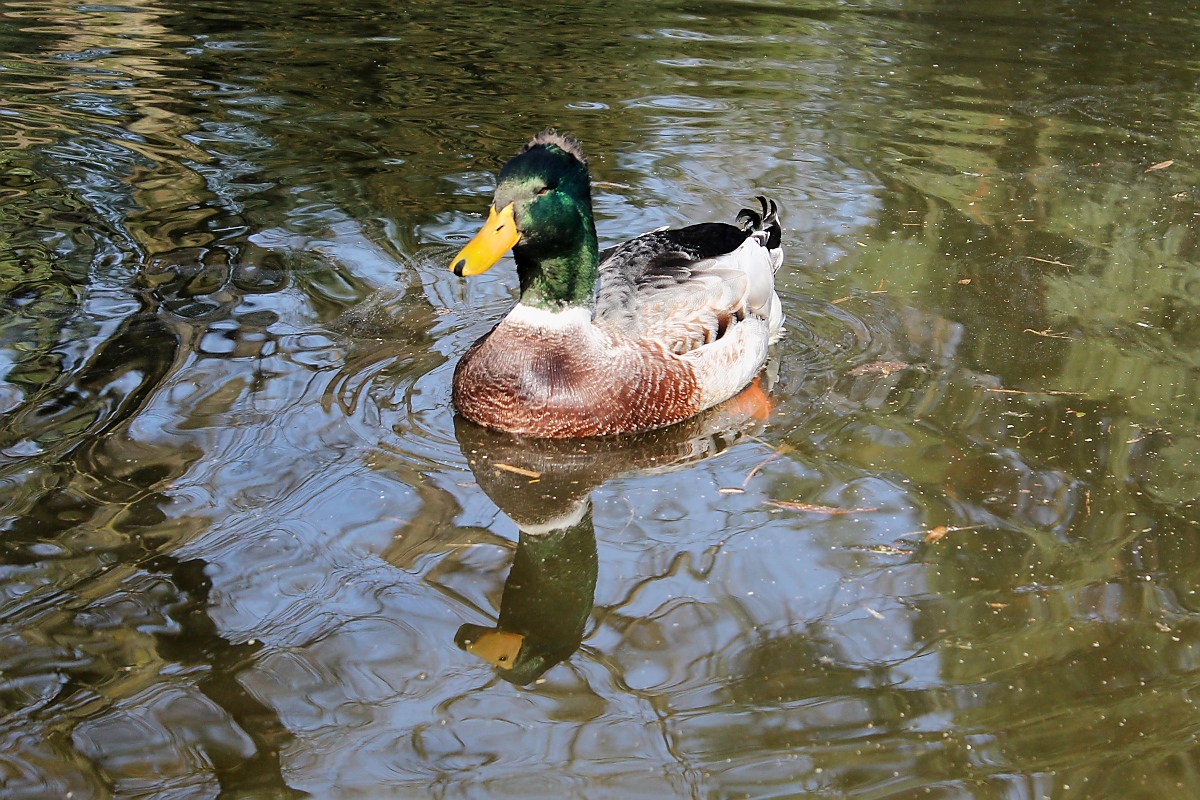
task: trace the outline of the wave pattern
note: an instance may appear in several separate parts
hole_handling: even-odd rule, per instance
[[[1197,553],[1196,272],[1196,21],[1171,5],[959,3],[953,10],[920,0],[859,3],[435,4],[258,7],[230,3],[87,5],[31,0],[0,5],[0,789],[5,797],[782,797],[1163,798],[1196,796]],[[463,284],[445,262],[483,217],[495,171],[530,132],[552,124],[580,136],[591,154],[599,235],[606,245],[660,225],[726,218],[761,191],[785,206],[787,263],[778,280],[789,324],[765,377],[771,413],[745,398],[680,427],[639,437],[558,446],[491,435],[454,417],[448,391],[455,359],[513,303],[511,263]],[[520,674],[462,631],[473,631],[548,660]]]

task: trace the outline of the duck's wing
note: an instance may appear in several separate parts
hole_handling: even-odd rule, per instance
[[[745,208],[738,214],[739,225],[704,223],[679,229],[652,231],[602,253],[595,319],[598,324],[614,328],[633,338],[655,338],[677,353],[688,352],[722,337],[730,324],[752,315],[768,320],[773,339],[782,325],[782,313],[774,288],[774,273],[782,262],[781,231],[776,203],[760,198],[762,213]]]

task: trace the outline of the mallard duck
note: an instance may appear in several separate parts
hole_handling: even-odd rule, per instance
[[[589,437],[650,429],[679,422],[736,395],[754,380],[768,357],[768,345],[780,337],[783,315],[773,278],[782,261],[781,232],[777,204],[760,196],[761,212],[743,208],[734,224],[702,223],[678,229],[658,229],[601,252],[597,244],[587,160],[577,139],[545,130],[532,138],[501,170],[486,224],[451,261],[453,274],[471,277],[487,270],[512,249],[520,284],[520,300],[507,316],[463,355],[454,372],[452,401],[462,416],[487,427],[535,437]]]

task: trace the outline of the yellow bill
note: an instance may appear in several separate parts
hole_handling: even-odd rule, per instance
[[[482,634],[477,640],[466,644],[465,648],[467,652],[481,659],[496,668],[511,669],[518,657],[525,638],[521,634],[506,631],[496,630]]]
[[[454,274],[461,277],[481,274],[492,266],[519,241],[520,235],[516,228],[513,213],[513,207],[511,203],[498,213],[493,206],[490,210],[488,219],[481,229],[454,258],[452,262],[452,270]]]

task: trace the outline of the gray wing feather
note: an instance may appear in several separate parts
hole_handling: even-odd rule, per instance
[[[674,230],[657,229],[602,252],[595,318],[597,322],[633,337],[651,335],[669,342],[673,350],[684,352],[721,336],[732,319],[740,319],[745,312],[759,313],[759,295],[774,295],[772,274],[782,261],[778,208],[774,202],[761,197],[762,213],[744,208],[738,215],[739,226],[720,223],[704,223]],[[752,239],[760,247],[752,248],[769,259],[768,269],[752,263],[748,271],[744,243]]]

